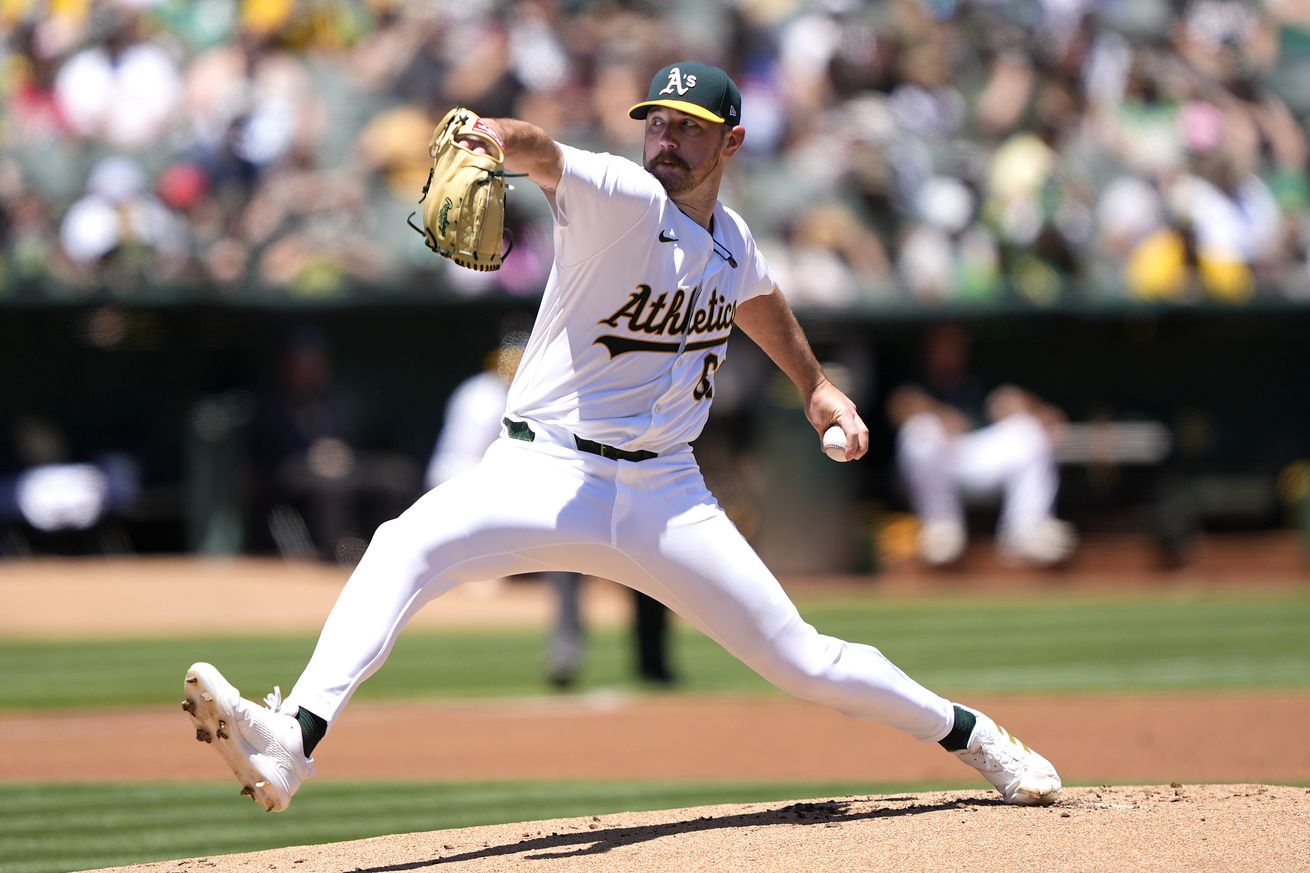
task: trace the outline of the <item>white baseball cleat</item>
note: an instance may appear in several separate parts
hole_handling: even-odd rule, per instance
[[[196,740],[214,745],[242,786],[241,795],[250,796],[267,810],[273,812],[285,810],[303,781],[316,773],[312,761],[304,756],[300,725],[293,712],[285,712],[279,688],[266,697],[266,707],[247,700],[210,663],[198,662],[187,671],[184,688],[186,698],[182,705],[196,726]]]
[[[963,762],[976,769],[1001,792],[1006,803],[1018,805],[1045,805],[1053,803],[1062,789],[1061,779],[1052,764],[986,715],[970,709],[977,719],[966,748],[953,753]]]
[[[1005,557],[1020,563],[1029,563],[1041,567],[1048,567],[1063,561],[1071,556],[1078,544],[1078,535],[1073,525],[1054,518],[1046,518],[1021,532],[1003,531],[999,538],[1000,550]]]
[[[920,557],[928,564],[934,566],[942,566],[953,563],[961,557],[965,548],[967,537],[965,528],[960,522],[952,520],[933,520],[923,523],[919,530],[917,543]]]

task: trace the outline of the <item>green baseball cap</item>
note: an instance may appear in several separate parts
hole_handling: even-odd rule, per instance
[[[645,119],[651,107],[660,106],[672,108],[709,121],[735,126],[741,123],[741,95],[737,86],[723,69],[711,65],[690,61],[682,61],[663,68],[654,75],[646,99],[630,108],[629,115],[635,119]]]

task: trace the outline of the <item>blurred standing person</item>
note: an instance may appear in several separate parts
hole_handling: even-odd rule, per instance
[[[498,347],[487,354],[483,369],[459,383],[446,401],[442,428],[436,442],[425,473],[425,488],[431,489],[476,466],[488,448],[500,434],[508,390],[521,359],[525,337],[509,336]]]
[[[277,550],[285,556],[318,556],[330,559],[349,528],[347,494],[338,486],[354,466],[353,438],[343,399],[335,384],[332,363],[325,338],[316,330],[300,327],[290,332],[277,362],[272,385],[258,397],[253,425],[251,454],[254,470],[255,520],[267,524]]]
[[[511,334],[487,356],[484,369],[460,382],[447,401],[442,429],[434,447],[425,476],[425,485],[429,490],[476,466],[501,433],[508,392],[522,357],[527,336]],[[546,679],[561,690],[573,685],[582,666],[584,647],[584,627],[581,606],[582,573],[551,571],[538,574],[555,593],[556,608],[546,652]],[[667,656],[668,614],[663,604],[633,589],[634,626],[633,631],[635,670],[640,679],[653,684],[668,685],[675,680]]]
[[[364,551],[366,531],[416,492],[419,471],[411,459],[398,453],[366,451],[359,444],[354,417],[337,381],[327,340],[317,329],[301,326],[291,332],[277,362],[273,385],[259,395],[253,420],[251,455],[255,476],[253,501],[256,521],[266,524],[279,554],[289,557],[313,557],[353,565]]]
[[[1077,545],[1073,526],[1052,516],[1059,483],[1053,448],[1054,435],[1064,418],[1061,412],[1022,389],[1008,384],[989,392],[969,369],[970,337],[961,326],[950,324],[930,327],[923,340],[922,381],[897,388],[888,399],[888,414],[896,431],[896,464],[920,524],[919,553],[929,565],[951,564],[963,554],[967,538],[964,510],[965,497],[1000,492],[1003,500],[998,536],[1001,552],[1014,559],[1044,566],[1066,559]]]

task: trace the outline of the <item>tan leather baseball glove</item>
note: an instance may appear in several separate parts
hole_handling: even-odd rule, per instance
[[[422,207],[423,227],[412,221],[417,211],[409,216],[408,224],[423,235],[429,248],[461,266],[480,271],[498,271],[509,251],[504,239],[506,177],[525,174],[507,174],[504,169],[504,147],[496,133],[471,110],[464,107],[456,107],[446,114],[434,130],[429,143],[429,151],[433,164],[419,201]],[[460,139],[474,139],[484,144],[486,154],[478,154]]]

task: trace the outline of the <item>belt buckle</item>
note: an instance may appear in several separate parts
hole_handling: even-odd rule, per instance
[[[600,444],[600,450],[599,454],[606,459],[618,460],[618,450],[606,444]]]

